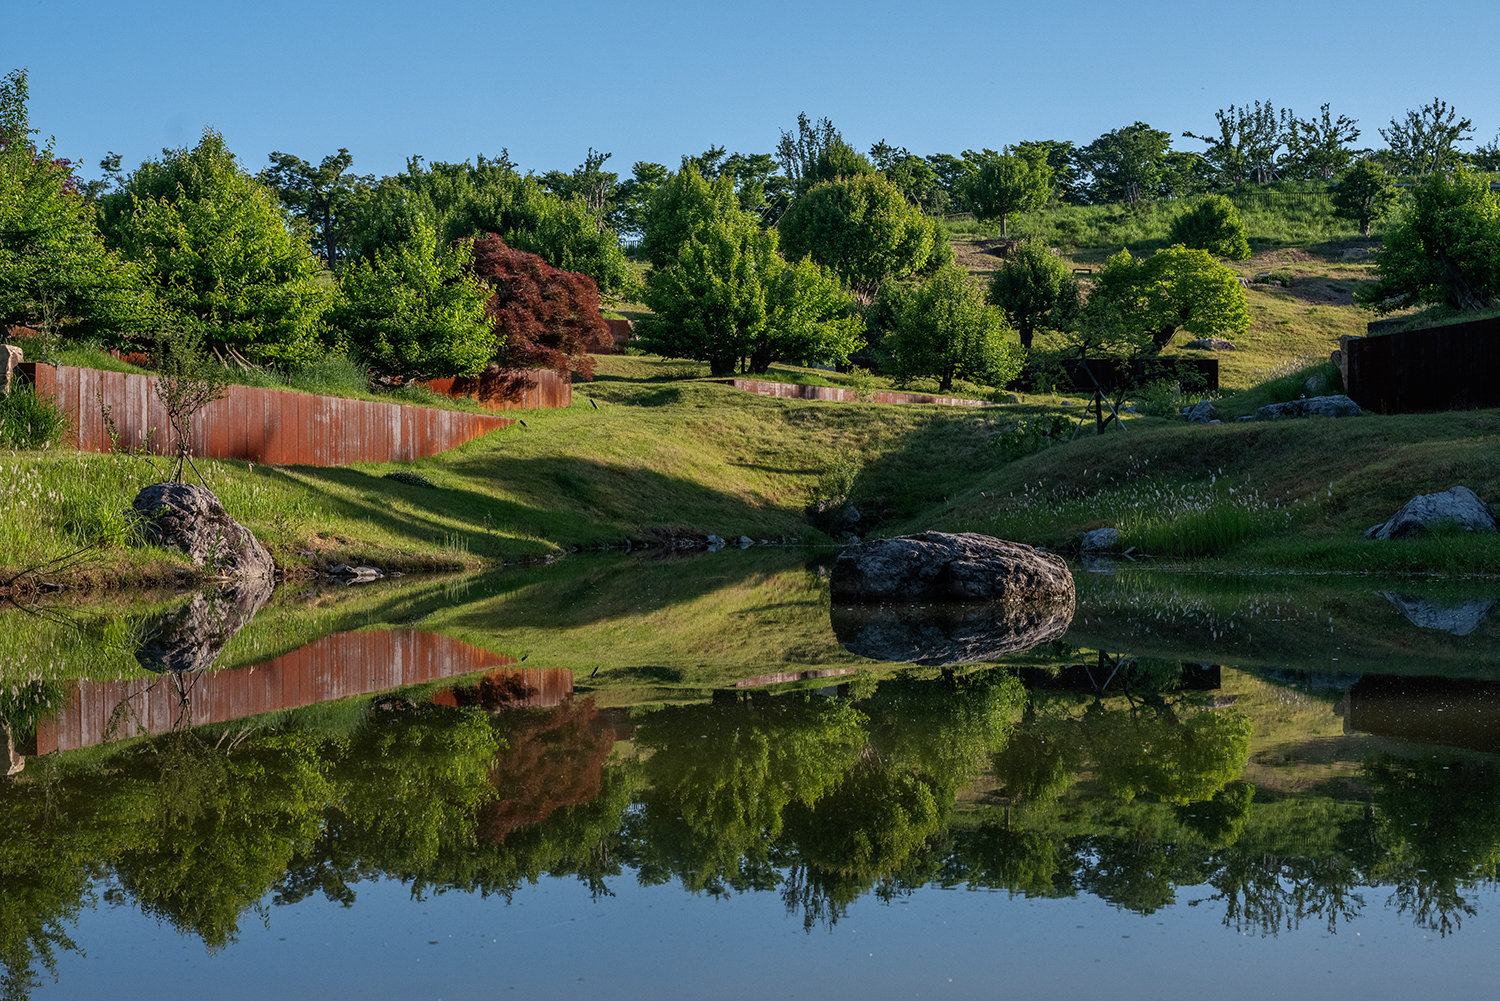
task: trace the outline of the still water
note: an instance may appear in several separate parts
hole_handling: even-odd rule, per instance
[[[8,997],[378,998],[1069,997],[1094,990],[1116,997],[1489,996],[1495,978],[1500,840],[1500,581],[1178,574],[1114,565],[1078,570],[1079,600],[1069,608],[830,608],[826,557],[752,550],[684,558],[588,560],[454,579],[53,604],[0,614],[0,707],[11,773],[0,782],[0,952]]]

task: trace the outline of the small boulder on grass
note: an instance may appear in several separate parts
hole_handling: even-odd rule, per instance
[[[133,509],[142,518],[141,531],[147,540],[189,556],[194,562],[225,578],[273,578],[275,569],[273,559],[251,531],[229,516],[214,493],[203,486],[179,483],[156,483],[143,488],[133,501]]]
[[[1500,526],[1491,507],[1468,487],[1456,486],[1444,492],[1418,496],[1409,501],[1387,521],[1367,529],[1364,536],[1373,539],[1392,539],[1409,538],[1427,534],[1444,524],[1454,524],[1469,532],[1496,532]]]

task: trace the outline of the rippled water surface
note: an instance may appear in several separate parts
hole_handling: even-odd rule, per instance
[[[0,953],[8,997],[667,998],[1075,996],[1090,990],[1116,997],[1487,996],[1496,973],[1500,791],[1500,581],[1176,574],[1131,566],[1080,568],[1073,607],[829,607],[828,555],[754,550],[680,558],[578,559],[489,575],[332,587],[64,601],[0,612],[0,705],[10,773],[0,784]]]

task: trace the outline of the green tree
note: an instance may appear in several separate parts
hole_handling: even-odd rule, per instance
[[[1160,193],[1171,142],[1170,133],[1154,129],[1145,123],[1137,122],[1129,126],[1106,133],[1079,151],[1077,159],[1089,176],[1086,188],[1090,201],[1097,203],[1120,201],[1135,203],[1155,197]]]
[[[1412,205],[1386,232],[1384,249],[1375,262],[1376,281],[1359,290],[1358,301],[1380,313],[1421,305],[1443,304],[1458,310],[1477,310],[1491,306],[1500,288],[1500,205],[1485,176],[1460,168],[1450,174],[1436,173],[1427,176],[1414,188]]]
[[[1367,158],[1358,161],[1340,176],[1333,188],[1333,206],[1340,216],[1357,222],[1361,236],[1368,236],[1372,223],[1379,221],[1393,208],[1399,199],[1399,195],[1390,176],[1373,161]]]
[[[836,272],[866,301],[871,300],[882,282],[891,278],[905,278],[933,268],[946,252],[949,261],[952,253],[942,228],[907,201],[898,188],[882,175],[869,173],[820,182],[798,197],[778,224],[783,248],[789,258],[809,257]]]
[[[604,225],[580,193],[566,199],[548,191],[538,177],[520,174],[503,149],[499,158],[477,157],[475,163],[424,163],[420,157],[409,158],[406,171],[357,192],[349,206],[348,244],[351,254],[365,257],[408,241],[423,220],[434,227],[441,242],[498,234],[511,248],[537,254],[553,267],[590,276],[604,298],[634,296],[637,284],[615,232]]]
[[[759,230],[752,217],[735,207],[689,238],[673,261],[653,268],[646,281],[645,302],[654,312],[638,324],[639,347],[662,355],[707,360],[714,375],[730,375],[742,361],[750,372],[764,372],[772,361],[843,361],[858,345],[863,323],[851,312],[852,303],[832,276],[808,259],[789,265],[777,252],[777,233]]]
[[[650,201],[656,190],[670,178],[671,172],[665,165],[644,161],[638,161],[633,164],[631,176],[619,184],[611,224],[619,233],[638,237],[643,235]]]
[[[1067,266],[1044,245],[1036,241],[1028,240],[1022,242],[997,268],[990,279],[988,301],[1001,308],[1007,319],[1018,332],[1022,349],[1029,351],[1037,328],[1066,329],[1074,323],[1082,302],[1078,281]]]
[[[0,332],[18,325],[37,329],[49,346],[68,335],[107,336],[152,325],[156,309],[139,269],[106,250],[95,226],[96,210],[79,190],[68,161],[55,159],[51,144],[38,150],[33,143],[27,108],[27,74],[15,70],[0,81]]]
[[[1388,128],[1377,130],[1389,145],[1391,153],[1401,173],[1426,174],[1447,169],[1462,162],[1464,157],[1455,149],[1457,143],[1471,139],[1473,134],[1472,121],[1466,118],[1457,119],[1456,110],[1435,97],[1432,103],[1417,110],[1408,110],[1404,120],[1392,119]]]
[[[1170,243],[1183,245],[1191,249],[1204,250],[1217,257],[1238,260],[1248,259],[1251,255],[1246,228],[1234,204],[1223,194],[1212,194],[1204,197],[1188,210],[1173,219],[1169,231],[1168,239]]]
[[[293,237],[274,191],[245,173],[218,133],[208,129],[196,148],[164,151],[162,160],[144,162],[126,181],[122,191],[104,198],[105,239],[125,257],[139,263],[155,282],[157,295],[172,316],[170,322],[200,324],[210,348],[230,347],[258,361],[289,365],[311,360],[321,352],[322,314],[329,296],[317,280],[318,267],[307,246]]]
[[[1347,168],[1357,154],[1351,146],[1360,136],[1356,121],[1342,114],[1334,119],[1326,102],[1320,109],[1320,117],[1302,120],[1289,110],[1284,113],[1284,140],[1287,150],[1281,176],[1328,180]]]
[[[925,159],[910,153],[907,149],[894,147],[882,140],[871,147],[869,155],[877,170],[895,185],[911,204],[932,215],[942,215],[949,198],[933,166]]]
[[[1274,106],[1269,102],[1256,101],[1253,106],[1231,107],[1215,112],[1219,134],[1199,135],[1184,131],[1183,137],[1197,139],[1209,145],[1202,157],[1215,167],[1221,183],[1237,187],[1251,180],[1265,184],[1276,177],[1278,154],[1284,140],[1284,133]]]
[[[1086,353],[1096,347],[1107,347],[1130,354],[1161,352],[1179,329],[1199,335],[1232,338],[1248,330],[1249,320],[1243,288],[1237,276],[1206,251],[1179,246],[1165,248],[1148,258],[1135,259],[1125,249],[1109,259],[1101,270],[1085,308],[1075,340]]]
[[[1016,143],[1010,148],[1013,154],[1034,162],[1044,162],[1052,171],[1052,193],[1057,200],[1070,203],[1081,201],[1083,196],[1079,186],[1078,153],[1072,141],[1039,140]]]
[[[890,357],[890,371],[897,381],[905,384],[916,378],[931,377],[938,379],[940,393],[950,390],[956,377],[994,385],[1004,385],[1018,374],[1024,361],[1024,352],[1010,342],[1008,325],[998,307],[986,305],[981,291],[963,268],[949,264],[930,276],[897,307],[894,332],[884,341]]]
[[[1035,160],[1017,155],[1008,155],[985,149],[981,151],[965,151],[964,158],[971,166],[971,172],[962,185],[966,200],[977,219],[987,222],[999,219],[1002,237],[1006,237],[1008,218],[1010,214],[1034,210],[1043,206],[1052,194],[1052,168],[1043,160]]]
[[[408,380],[477,375],[498,350],[494,326],[485,309],[492,291],[471,272],[472,248],[469,240],[441,246],[431,225],[420,225],[409,242],[354,260],[345,270],[340,283],[341,294],[329,317],[374,373]]]
[[[638,252],[655,268],[670,266],[693,239],[703,237],[716,223],[736,216],[739,208],[731,177],[723,176],[712,180],[705,178],[695,165],[687,163],[659,185],[652,195],[644,218],[643,237]]]
[[[270,154],[271,165],[260,172],[258,179],[276,189],[283,203],[296,218],[303,220],[310,229],[313,250],[321,255],[325,266],[331,270],[337,270],[344,260],[343,236],[348,224],[346,215],[351,198],[356,190],[374,183],[374,176],[357,176],[348,172],[354,159],[347,149],[340,148],[337,152],[324,157],[317,167],[299,157],[277,151]]]

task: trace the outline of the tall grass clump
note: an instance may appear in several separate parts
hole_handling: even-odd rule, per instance
[[[52,397],[39,396],[29,384],[18,382],[6,396],[0,398],[0,447],[23,450],[41,450],[61,443],[69,427],[69,415]]]
[[[1193,559],[1220,556],[1249,541],[1283,533],[1318,509],[1318,499],[1268,498],[1247,482],[1234,484],[1215,475],[1205,482],[1189,483],[1135,477],[1144,471],[1144,463],[1133,463],[1125,484],[1113,483],[1095,490],[1045,491],[1038,485],[1030,485],[1005,499],[991,518],[992,534],[1065,546],[1074,542],[1073,537],[1058,538],[1058,532],[1108,526],[1120,532],[1120,544],[1154,557]]]

